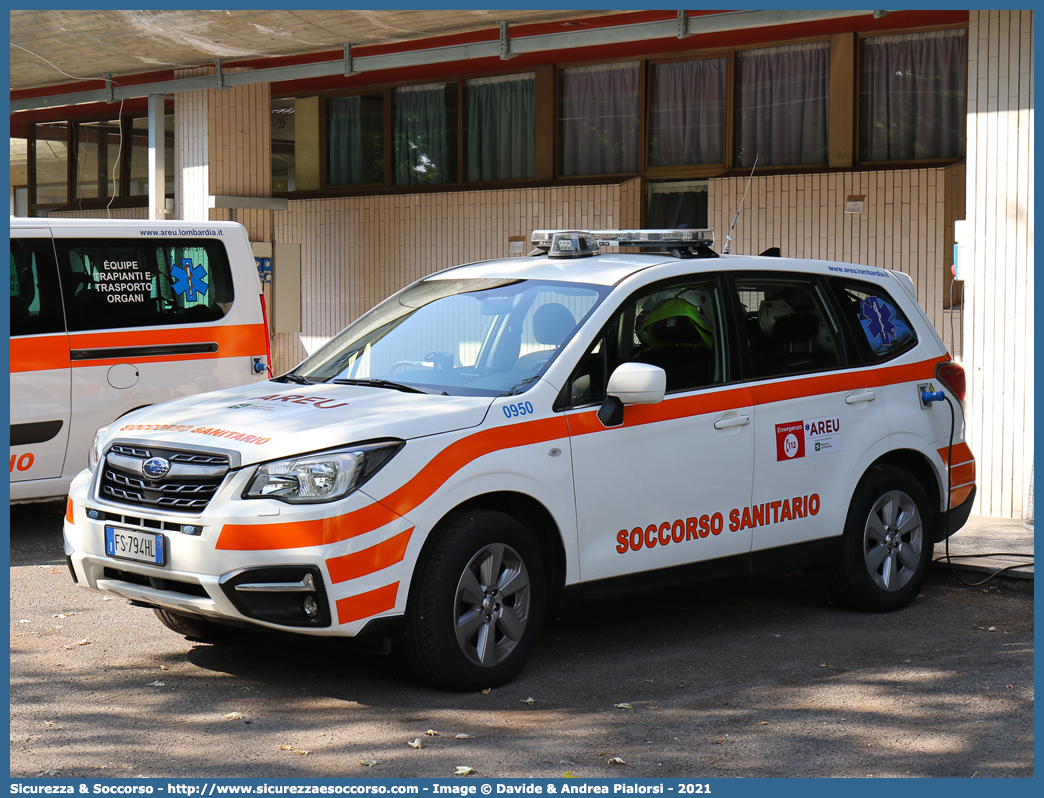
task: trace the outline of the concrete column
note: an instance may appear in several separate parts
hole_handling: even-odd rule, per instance
[[[165,144],[164,99],[163,95],[148,95],[148,163],[149,185],[149,220],[162,220],[167,217],[165,191],[166,182],[165,167]]]

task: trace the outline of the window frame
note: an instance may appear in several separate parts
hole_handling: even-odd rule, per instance
[[[28,210],[31,217],[41,216],[51,211],[60,212],[74,210],[94,210],[112,208],[147,207],[149,199],[148,194],[130,194],[132,158],[135,132],[133,125],[135,120],[149,117],[147,112],[128,112],[114,116],[110,114],[98,114],[66,119],[40,119],[27,122],[26,138],[27,144],[27,154]],[[116,155],[119,159],[117,191],[114,196],[77,197],[79,164],[80,128],[86,125],[116,121],[118,120],[122,139],[120,150]],[[66,131],[65,141],[68,153],[65,164],[66,176],[66,200],[60,203],[43,203],[38,201],[38,188],[36,164],[37,132],[38,125],[64,126]],[[165,103],[164,116],[171,116],[173,112],[173,100]],[[172,192],[166,194],[167,199],[175,197]],[[107,177],[111,181],[111,170]]]
[[[841,318],[838,305],[832,289],[822,275],[813,272],[743,269],[727,271],[728,294],[726,299],[730,304],[737,331],[736,355],[740,364],[740,381],[747,383],[763,382],[837,372],[867,366],[861,362],[852,362],[849,353],[853,343],[849,338],[848,328]],[[805,371],[785,372],[772,375],[755,375],[751,355],[750,338],[738,294],[737,282],[744,279],[786,280],[798,277],[807,280],[808,284],[817,290],[827,312],[831,314],[840,334],[838,357],[840,364],[827,368],[818,368]]]
[[[720,333],[722,340],[724,377],[722,381],[701,386],[676,389],[665,392],[665,397],[720,388],[741,383],[742,379],[736,343],[736,332],[730,300],[727,293],[729,289],[724,271],[717,268],[660,279],[636,288],[616,304],[608,319],[590,340],[571,371],[552,407],[553,412],[563,412],[599,406],[605,401],[608,382],[611,375],[609,349],[623,312],[628,305],[636,303],[639,298],[697,281],[714,282],[720,298]],[[600,343],[601,347],[602,372],[601,398],[593,398],[589,401],[574,404],[571,400],[571,387],[594,347]],[[624,362],[640,362],[631,360],[614,364],[613,370]]]
[[[861,168],[882,169],[911,169],[942,166],[965,162],[967,154],[967,135],[964,136],[963,151],[960,155],[929,159],[891,160],[861,160],[860,155],[862,142],[860,140],[862,78],[861,80],[863,47],[866,40],[879,37],[923,33],[952,30],[963,30],[965,35],[965,53],[963,79],[964,90],[961,116],[967,118],[968,96],[969,92],[968,81],[969,24],[954,24],[864,32],[856,33],[857,43],[854,56],[854,74],[852,102],[852,118],[853,122],[852,139],[853,144],[852,157],[853,165]]]

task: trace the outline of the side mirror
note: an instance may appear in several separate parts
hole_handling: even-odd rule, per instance
[[[661,368],[647,364],[630,362],[622,364],[616,368],[610,377],[607,389],[607,398],[598,412],[598,417],[602,424],[608,427],[621,425],[623,421],[623,406],[629,404],[654,404],[663,401],[666,388],[666,372]]]

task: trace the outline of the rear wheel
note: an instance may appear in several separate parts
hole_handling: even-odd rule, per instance
[[[199,617],[174,612],[159,608],[154,608],[154,612],[158,619],[169,629],[191,640],[207,643],[222,643],[230,641],[241,634],[241,628],[209,621]]]
[[[506,684],[522,670],[534,648],[544,616],[545,600],[544,570],[539,551],[529,532],[516,520],[498,511],[468,510],[450,522],[418,564],[406,615],[404,651],[412,668],[424,680],[441,687],[463,691],[477,690]]]
[[[905,470],[891,466],[873,466],[857,487],[851,503],[842,539],[842,557],[829,582],[837,598],[858,609],[875,612],[891,611],[904,607],[916,597],[925,582],[934,543],[929,500],[920,483]]]

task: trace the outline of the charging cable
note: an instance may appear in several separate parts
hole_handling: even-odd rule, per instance
[[[922,390],[921,399],[925,405],[939,401],[945,401],[949,407],[951,419],[948,448],[947,463],[947,506],[944,516],[944,522],[948,533],[951,509],[952,473],[952,458],[953,442],[955,431],[955,413],[951,399],[942,391],[934,391]],[[969,555],[957,555],[963,559],[979,558],[995,556],[1016,557],[1027,557],[1031,558],[1029,563],[1013,564],[1000,569],[978,582],[969,582],[961,578],[954,567],[949,550],[949,534],[945,539],[945,557],[936,560],[945,559],[949,566],[952,574],[957,581],[966,586],[976,587],[984,584],[1000,574],[1012,569],[1033,566],[1032,554],[998,552]]]

